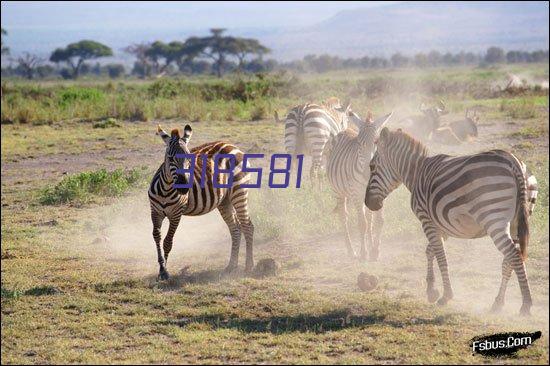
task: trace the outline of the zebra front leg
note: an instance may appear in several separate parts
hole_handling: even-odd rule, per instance
[[[227,204],[219,205],[218,209],[223,219],[228,227],[231,237],[231,250],[230,259],[228,264],[224,270],[224,273],[229,273],[236,269],[238,265],[238,260],[240,245],[241,235],[241,231],[236,216],[235,211],[233,207],[230,203],[225,203]]]
[[[427,286],[427,290],[426,290],[428,301],[433,304],[439,297],[439,291],[434,287],[435,281],[435,277],[434,272],[433,263],[435,256],[429,244],[426,250],[427,264],[427,274],[426,278]]]
[[[374,212],[373,215],[373,221],[371,231],[372,229],[372,244],[371,249],[369,253],[369,259],[372,261],[377,261],[379,256],[379,249],[380,245],[382,228],[384,223],[383,208],[379,210]]]
[[[237,185],[232,196],[232,204],[236,212],[237,219],[241,230],[244,235],[246,243],[246,253],[245,272],[250,273],[253,269],[254,265],[253,252],[253,246],[254,226],[250,218],[248,210],[248,189]]]
[[[530,309],[532,305],[532,299],[524,262],[523,261],[518,248],[514,244],[509,232],[509,229],[504,228],[502,229],[487,230],[490,234],[498,250],[504,255],[504,259],[508,262],[516,274],[522,295],[523,302],[520,311],[520,315],[530,315]],[[501,291],[502,289],[502,282],[501,284]],[[504,299],[504,294],[502,294],[502,295]]]
[[[453,298],[453,293],[450,281],[445,251],[443,244],[442,234],[436,229],[432,225],[424,224],[423,229],[429,241],[428,247],[426,251],[428,262],[427,285],[427,290],[428,300],[432,299],[438,295],[434,287],[433,260],[435,256],[437,260],[443,284],[443,294],[439,300],[437,301],[438,305],[444,305]]]
[[[508,260],[505,257],[502,262],[502,274],[501,283],[497,297],[496,297],[492,306],[491,311],[495,313],[500,312],[504,304],[505,294],[509,280],[511,276],[512,271],[512,267]]]
[[[160,243],[161,243],[161,229],[162,223],[164,219],[164,216],[158,214],[152,210],[151,215],[153,226],[153,230],[152,234],[155,241],[159,266],[159,274],[158,278],[161,280],[164,280],[168,278],[168,274],[166,270],[165,263],[165,259],[164,259]]]
[[[366,246],[368,245],[370,254],[372,247],[372,226],[371,228],[372,220],[372,211],[368,210],[361,200],[359,198],[360,205],[357,203],[356,207],[358,215],[358,223],[360,238],[360,253],[359,257],[361,261],[365,261],[367,259],[367,255]]]
[[[356,258],[356,255],[352,247],[349,232],[348,214],[347,210],[347,206],[346,201],[348,200],[344,197],[345,198],[338,198],[337,208],[339,209],[340,213],[340,218],[343,230],[344,230],[344,238],[348,255],[348,256],[352,258]]]
[[[173,238],[179,224],[182,215],[178,215],[169,219],[169,228],[163,242],[164,258],[164,262],[163,271],[162,268],[159,275],[161,279],[165,280],[169,278],[168,270],[166,269],[168,256],[172,248],[173,244]]]

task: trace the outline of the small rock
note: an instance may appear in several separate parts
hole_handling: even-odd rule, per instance
[[[258,261],[252,273],[253,277],[258,278],[262,278],[270,276],[275,276],[280,268],[279,264],[271,258],[265,258]]]
[[[373,290],[377,287],[378,281],[377,277],[373,275],[370,275],[364,272],[361,272],[358,276],[357,283],[358,287],[363,291],[368,292]]]

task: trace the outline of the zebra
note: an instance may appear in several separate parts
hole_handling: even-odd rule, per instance
[[[165,159],[152,179],[148,193],[151,210],[151,217],[153,225],[153,237],[156,245],[159,267],[159,279],[164,280],[168,279],[169,275],[166,268],[168,256],[171,250],[174,236],[182,215],[191,216],[203,215],[217,208],[229,229],[232,243],[229,263],[225,269],[225,273],[233,271],[237,266],[241,234],[244,234],[246,245],[246,260],[245,269],[248,273],[253,267],[253,240],[254,228],[248,210],[248,189],[241,185],[249,181],[250,174],[242,171],[243,159],[243,153],[238,147],[223,141],[210,142],[193,148],[189,150],[188,144],[192,134],[192,128],[187,124],[183,131],[174,128],[169,135],[159,125],[157,131],[166,145]],[[215,158],[216,154],[230,154],[235,156],[234,180],[230,188],[214,188],[214,170]],[[193,177],[192,188],[173,188],[174,183],[183,184],[189,182],[190,174],[177,174],[176,169],[189,168],[189,159],[177,158],[177,154],[192,154],[196,156]],[[162,250],[160,245],[161,237],[161,226],[165,217],[169,219],[169,229],[164,239]],[[223,185],[228,185],[229,174],[220,172],[217,178],[217,182]],[[228,158],[218,159],[218,169],[225,169],[230,168]],[[206,170],[202,172],[203,163],[202,154],[206,155]]]
[[[344,236],[348,255],[355,258],[355,253],[351,245],[348,222],[347,204],[351,203],[354,207],[358,216],[358,224],[361,241],[360,254],[360,260],[366,260],[365,241],[369,244],[369,252],[370,260],[376,261],[378,257],[381,231],[383,223],[382,211],[377,211],[374,216],[374,233],[372,225],[373,213],[364,206],[362,196],[370,175],[369,164],[375,149],[375,139],[379,131],[390,118],[392,113],[386,115],[373,122],[371,113],[357,132],[351,129],[344,130],[327,142],[323,153],[327,158],[327,177],[331,187],[337,196],[337,204],[335,211],[339,212],[342,226],[345,231]]]
[[[385,127],[381,132],[377,144],[377,150],[370,164],[371,174],[365,196],[365,205],[372,210],[381,210],[385,198],[402,183],[411,191],[411,208],[419,220],[429,243],[426,250],[427,262],[427,301],[434,302],[440,296],[434,285],[433,259],[437,259],[443,283],[443,294],[437,303],[443,305],[453,298],[453,292],[450,283],[443,241],[449,236],[461,238],[479,238],[489,235],[499,251],[503,254],[501,286],[491,309],[496,312],[502,309],[506,288],[513,269],[516,273],[523,298],[520,314],[529,316],[532,300],[525,265],[529,236],[528,209],[528,195],[532,200],[533,188],[529,191],[520,160],[511,153],[501,150],[495,150],[457,157],[442,155],[429,156],[427,148],[421,143],[400,130],[391,132]],[[517,238],[519,242],[519,250],[512,239]]]
[[[322,153],[325,145],[329,138],[348,128],[350,119],[355,124],[360,124],[361,120],[358,115],[352,112],[350,102],[342,106],[337,98],[330,98],[321,104],[306,103],[295,107],[290,110],[285,120],[285,149],[287,153],[294,156],[305,153],[312,157],[312,162],[310,170],[310,177],[313,182],[320,179],[319,171],[322,169]]]

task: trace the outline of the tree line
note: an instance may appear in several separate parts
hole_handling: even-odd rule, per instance
[[[250,73],[267,72],[276,69],[283,69],[301,72],[324,72],[342,69],[369,69],[414,67],[421,68],[464,65],[485,65],[503,63],[523,63],[548,62],[550,52],[541,50],[529,52],[512,50],[507,52],[498,47],[489,47],[484,54],[477,54],[472,52],[442,53],[435,51],[407,56],[397,52],[388,58],[378,57],[343,58],[329,55],[307,55],[303,59],[287,62],[278,62],[272,59],[265,59],[265,55],[271,53],[270,49],[263,45],[257,39],[228,36],[223,28],[213,28],[207,37],[190,37],[184,41],[141,43],[128,46],[122,50],[135,58],[130,74],[142,78],[146,78],[171,74],[213,74],[220,77],[227,73],[238,72]],[[24,53],[16,58],[9,58],[16,64],[2,69],[2,76],[20,76],[28,79],[60,76],[66,79],[75,79],[82,75],[106,76],[116,78],[126,75],[126,67],[120,63],[101,64],[96,60],[114,55],[110,47],[92,40],[83,40],[54,50],[48,60],[29,53]],[[10,51],[3,41],[8,32],[2,29],[1,54],[9,56]]]

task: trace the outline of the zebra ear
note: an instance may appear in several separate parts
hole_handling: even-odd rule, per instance
[[[376,131],[378,131],[384,127],[384,126],[392,116],[393,112],[390,112],[390,113],[377,119],[373,122],[373,126],[375,127]]]
[[[351,101],[348,99],[347,99],[344,104],[344,109],[346,113],[350,112],[351,110]]]
[[[380,135],[378,141],[379,143],[385,141],[389,136],[390,131],[389,130],[387,127],[385,127],[381,130]]]
[[[169,144],[168,143],[170,139],[170,135],[169,135],[161,128],[160,123],[157,127],[157,132],[156,134],[160,136],[165,144]]]
[[[191,126],[187,124],[184,128],[183,137],[182,137],[185,143],[188,143],[192,135],[192,130]]]

